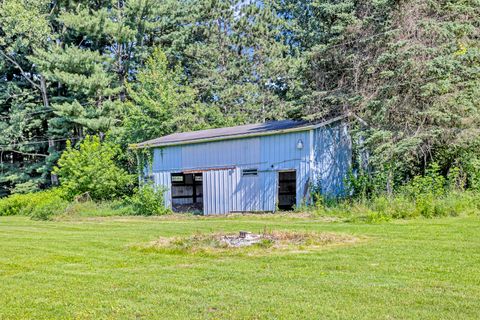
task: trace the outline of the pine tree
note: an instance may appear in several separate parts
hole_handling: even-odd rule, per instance
[[[45,167],[46,159],[55,152],[48,148],[48,138],[44,133],[47,125],[46,121],[49,111],[49,101],[46,92],[45,78],[35,72],[34,67],[27,58],[35,49],[42,48],[51,35],[46,12],[46,2],[39,1],[26,3],[17,1],[5,0],[0,5],[0,141],[0,195],[7,193],[17,185],[22,188],[26,182],[31,186],[30,190],[34,190],[49,176]],[[42,143],[31,143],[32,140],[42,140]]]
[[[351,112],[361,120],[361,135],[371,153],[370,164],[384,182],[384,188],[391,192],[392,186],[400,184],[413,175],[422,174],[430,162],[441,161],[444,173],[454,164],[462,162],[462,153],[473,150],[478,143],[477,135],[479,124],[478,86],[479,48],[478,36],[479,8],[475,3],[455,1],[451,2],[427,3],[413,0],[404,3],[368,1],[357,3],[347,1],[324,2],[313,5],[315,1],[309,1],[308,6],[316,9],[310,13],[312,17],[318,17],[319,21],[300,20],[301,24],[322,26],[323,32],[314,37],[300,33],[296,36],[305,48],[310,48],[303,67],[298,71],[303,80],[299,95],[305,103],[304,116],[313,119],[333,114]]]
[[[44,0],[26,1],[5,0],[0,5],[0,70],[3,80],[0,85],[6,88],[0,108],[0,114],[9,121],[3,124],[0,139],[3,143],[2,152],[3,171],[0,182],[6,192],[18,183],[37,179],[40,185],[48,184],[51,169],[64,148],[66,139],[79,140],[87,133],[103,135],[114,126],[118,126],[121,121],[121,105],[126,93],[125,83],[135,72],[152,50],[156,35],[158,18],[153,12],[158,3],[154,1],[131,0],[127,1],[106,1],[95,3],[89,1],[65,2],[52,2]],[[20,111],[29,116],[20,119]],[[51,175],[52,183],[56,182],[55,175]],[[23,166],[32,163],[29,170]],[[18,94],[26,96],[16,98]]]
[[[168,12],[175,18],[164,28],[168,31],[161,39],[170,61],[174,63],[180,62],[193,87],[199,92],[201,101],[209,106],[220,109],[230,124],[249,123],[284,118],[289,108],[286,96],[292,79],[290,71],[294,62],[288,55],[288,48],[284,42],[282,31],[283,20],[277,15],[274,5],[268,1],[260,3],[251,2],[197,0],[170,3]],[[181,29],[174,24],[181,20]]]

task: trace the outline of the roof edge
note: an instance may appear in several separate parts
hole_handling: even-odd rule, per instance
[[[341,120],[348,117],[350,114],[345,114],[316,124],[312,124],[308,125],[285,129],[275,130],[263,132],[246,133],[242,134],[223,136],[190,140],[181,141],[166,143],[156,143],[141,145],[139,145],[143,143],[134,144],[130,144],[129,147],[131,149],[141,149],[159,147],[165,147],[181,145],[202,143],[236,139],[248,138],[260,136],[265,136],[277,134],[281,133],[298,132],[311,130],[328,125]]]

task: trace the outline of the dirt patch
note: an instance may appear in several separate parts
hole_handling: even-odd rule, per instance
[[[187,237],[174,237],[170,238],[162,237],[150,242],[132,246],[138,249],[177,253],[221,253],[264,252],[282,251],[307,252],[312,249],[317,249],[330,246],[352,244],[360,240],[359,238],[350,235],[333,233],[300,232],[292,231],[265,231],[262,233],[253,233],[245,231],[237,233],[223,233],[197,234]]]

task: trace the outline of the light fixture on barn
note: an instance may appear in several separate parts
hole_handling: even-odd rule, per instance
[[[304,145],[303,141],[301,140],[303,139],[300,139],[297,141],[296,148],[300,150],[303,149]]]

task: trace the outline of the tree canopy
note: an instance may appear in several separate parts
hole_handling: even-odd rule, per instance
[[[470,184],[478,183],[480,156],[480,3],[476,0],[379,0],[271,0],[259,1],[175,0],[75,1],[53,0],[0,0],[0,195],[45,187],[59,182],[52,170],[69,141],[80,142],[88,135],[98,135],[101,139],[114,140],[125,149],[127,144],[174,132],[287,118],[316,120],[342,113],[351,114],[351,128],[356,142],[370,153],[368,174],[387,189],[425,171],[433,161],[445,175],[452,166],[460,167]],[[127,160],[121,164],[133,172]]]

